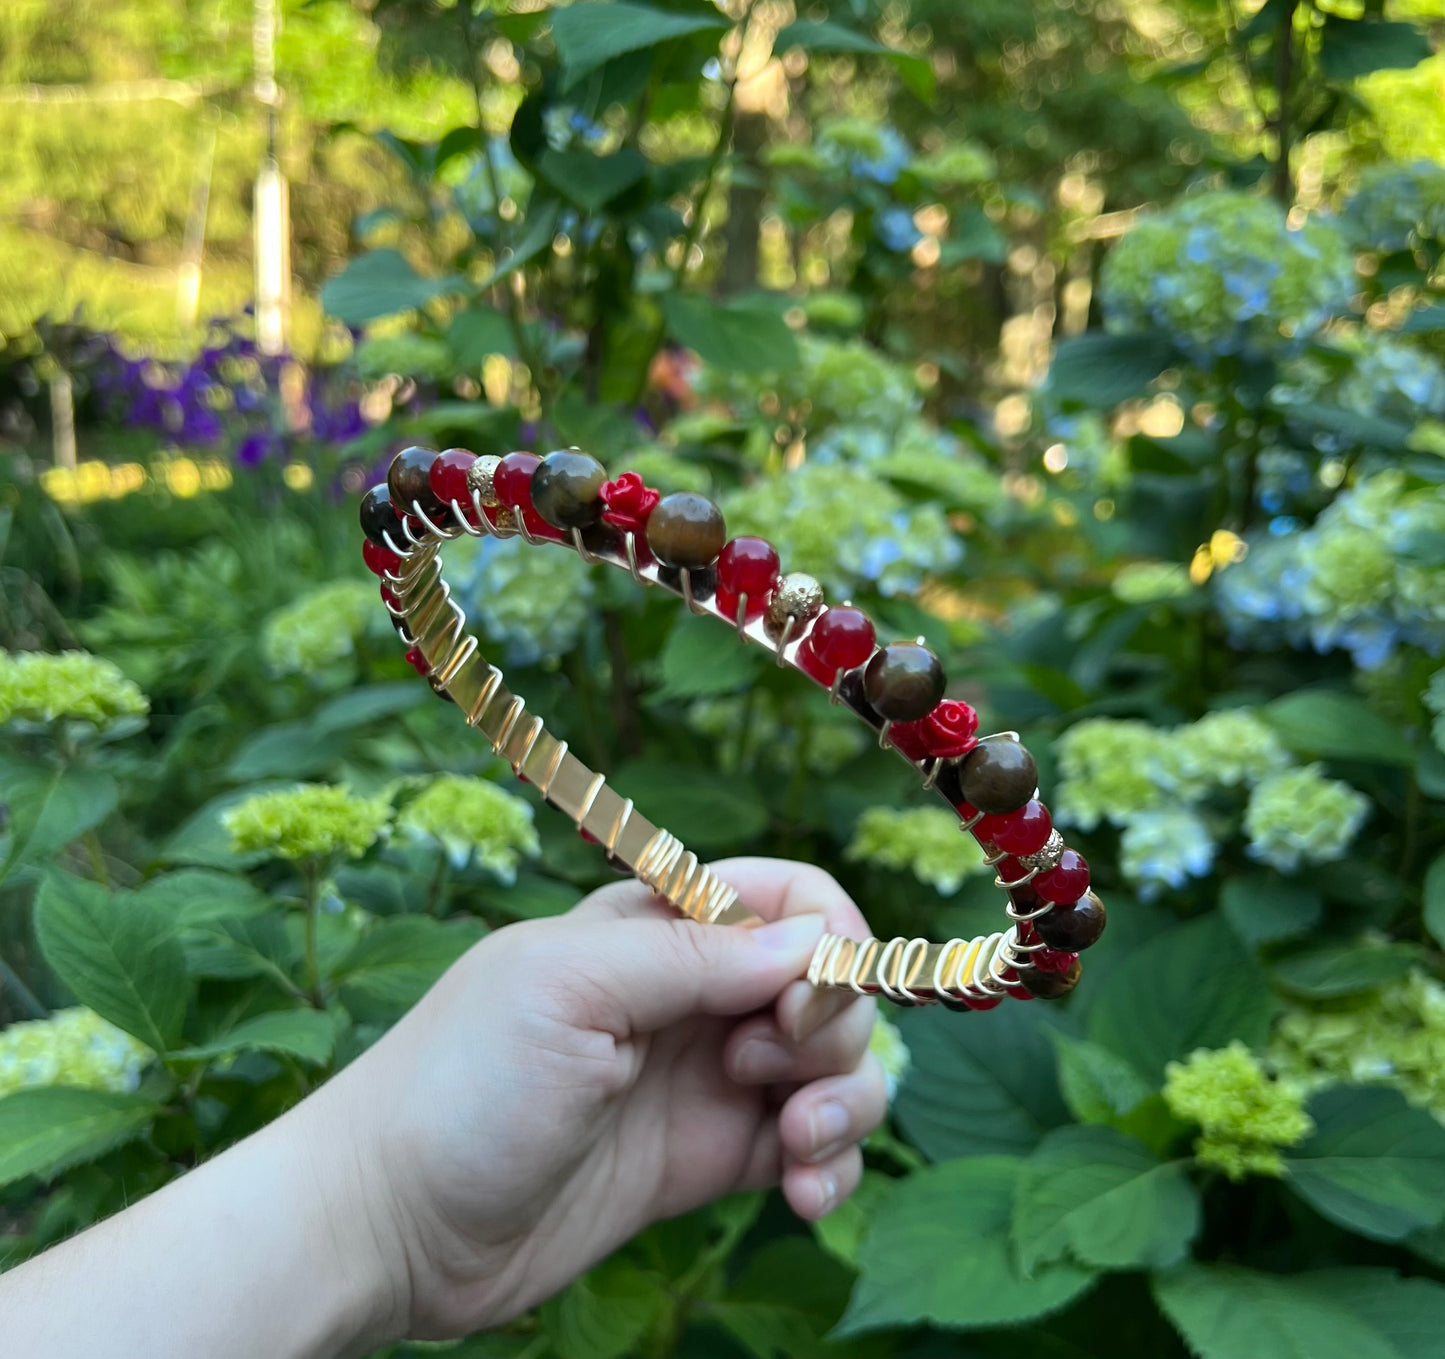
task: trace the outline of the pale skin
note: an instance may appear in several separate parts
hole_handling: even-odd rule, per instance
[[[651,1222],[686,1212],[733,1192],[777,1185],[801,1218],[825,1217],[855,1189],[862,1171],[858,1145],[887,1111],[883,1074],[867,1049],[874,1002],[817,993],[800,979],[822,931],[867,937],[860,911],[831,877],[810,865],[742,858],[714,866],[766,924],[753,928],[703,926],[679,918],[637,883],[618,883],[592,894],[565,916],[506,927],[476,945],[381,1041],[282,1118],[143,1201],[0,1278],[0,1355],[74,1359],[226,1359],[357,1354],[400,1338],[446,1338],[498,1327],[556,1291]]]

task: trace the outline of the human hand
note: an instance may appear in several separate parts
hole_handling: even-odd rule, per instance
[[[887,1109],[883,1073],[867,1050],[874,1002],[820,993],[799,979],[823,931],[865,938],[868,929],[857,908],[830,876],[810,865],[743,858],[714,866],[766,924],[755,928],[704,926],[682,919],[633,881],[604,887],[562,917],[508,926],[475,946],[393,1030],[307,1102],[358,1167],[351,1180],[363,1197],[364,1268],[379,1271],[374,1290],[394,1297],[388,1329],[416,1337],[446,1337],[498,1325],[546,1297],[654,1220],[681,1214],[729,1193],[781,1183],[789,1204],[804,1218],[822,1217],[851,1193],[862,1175],[858,1142],[878,1125]]]

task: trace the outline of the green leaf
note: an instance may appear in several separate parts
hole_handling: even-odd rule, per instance
[[[641,153],[632,148],[624,148],[610,155],[597,155],[584,151],[547,149],[536,160],[537,173],[566,199],[588,212],[596,212],[642,179],[647,172],[648,163]]]
[[[657,1318],[669,1301],[659,1279],[614,1256],[580,1277],[562,1293],[543,1304],[540,1313],[542,1325],[560,1359],[616,1359],[631,1350]]]
[[[210,800],[189,816],[164,844],[158,857],[162,862],[229,869],[248,866],[263,861],[266,857],[264,850],[239,855],[233,850],[230,833],[223,824],[223,817],[230,808],[249,797],[278,789],[294,787],[294,783],[283,780],[269,780],[235,789]]]
[[[1131,1112],[1153,1092],[1153,1088],[1123,1059],[1102,1046],[1058,1032],[1050,1033],[1056,1052],[1059,1085],[1066,1103],[1076,1119],[1085,1124],[1108,1124]]]
[[[822,1339],[844,1313],[853,1279],[852,1271],[804,1237],[793,1236],[771,1241],[749,1257],[745,1269],[725,1298],[709,1307],[707,1315],[721,1324],[757,1359],[809,1359],[814,1355],[839,1356],[839,1347]]]
[[[112,894],[97,884],[54,871],[43,880],[36,901],[35,923],[38,940],[47,962],[77,1000],[157,1051],[165,1051],[178,1038],[185,1011],[188,987],[185,962],[172,919],[135,894]]]
[[[578,889],[571,884],[537,874],[523,871],[519,873],[514,884],[499,892],[487,901],[487,907],[513,919],[534,919],[555,916],[566,912],[576,905],[580,895]]]
[[[601,3],[596,0],[551,11],[552,33],[563,74],[563,92],[606,62],[624,53],[653,47],[666,40],[696,33],[725,30],[729,25],[725,19],[671,12],[635,3]]]
[[[1373,18],[1347,19],[1334,14],[1325,14],[1319,57],[1322,71],[1327,78],[1338,81],[1350,81],[1382,69],[1411,69],[1432,55],[1428,36],[1417,25],[1407,22],[1391,22]]]
[[[1223,914],[1240,939],[1250,947],[1305,935],[1317,925],[1323,914],[1323,902],[1319,894],[1304,884],[1284,877],[1258,874],[1227,878],[1221,887],[1220,906]]]
[[[459,312],[453,318],[447,330],[446,342],[454,364],[461,370],[478,370],[487,357],[495,354],[515,357],[515,338],[506,316],[492,308],[478,305]]]
[[[1266,1041],[1275,1005],[1255,955],[1245,950],[1224,921],[1213,915],[1169,929],[1140,947],[1109,972],[1089,1012],[1088,1037],[1124,1058],[1148,1079],[1161,1082],[1166,1062],[1186,1056],[1198,1047],[1218,1048],[1237,1038],[1256,1048]]]
[[[1426,873],[1423,886],[1424,922],[1426,928],[1436,943],[1445,946],[1445,853],[1433,860]]]
[[[0,783],[0,799],[9,811],[8,845],[0,871],[1,882],[20,864],[48,860],[77,838],[105,821],[117,806],[118,789],[114,779],[103,771],[88,769],[59,769],[44,765],[20,764],[6,765]]]
[[[712,852],[743,848],[755,842],[769,827],[769,811],[756,786],[744,776],[711,771],[703,782],[690,767],[649,760],[631,760],[622,765],[609,782],[641,806],[665,808],[668,828],[687,844]]]
[[[674,626],[667,639],[660,657],[662,684],[653,696],[660,700],[685,699],[736,692],[743,689],[756,679],[765,660],[760,649],[739,645],[736,637],[712,621],[684,615]]]
[[[347,747],[343,734],[318,729],[310,721],[294,721],[264,727],[254,732],[242,744],[225,768],[226,777],[232,781],[248,783],[264,779],[304,780],[327,772],[340,760]]]
[[[694,293],[668,293],[661,299],[670,334],[680,343],[695,351],[704,362],[723,371],[750,374],[774,372],[794,368],[800,359],[796,337],[775,309],[753,303],[718,304]]]
[[[274,911],[268,914],[241,918],[227,917],[207,922],[186,932],[183,942],[188,969],[194,976],[227,979],[267,976],[289,994],[294,988],[290,976],[292,952],[287,936],[284,911]]]
[[[967,1016],[968,1023],[958,1023],[960,1016],[934,1008],[905,1011],[898,1022],[913,1059],[895,1107],[898,1123],[909,1140],[932,1160],[994,1152],[1026,1152],[1035,1146],[1045,1131],[1066,1122],[1068,1116],[1053,1076],[1048,1028],[1040,1005],[1007,1005]]]
[[[265,1013],[243,1022],[225,1034],[207,1043],[177,1050],[168,1056],[183,1059],[207,1059],[245,1051],[263,1051],[293,1056],[308,1064],[321,1065],[330,1059],[335,1040],[335,1022],[327,1012],[311,1009],[293,1009]]]
[[[794,47],[817,52],[874,54],[891,59],[900,76],[917,97],[925,102],[932,100],[935,84],[932,67],[924,58],[890,48],[871,37],[828,20],[805,20],[793,21],[779,32],[774,43],[774,51],[781,54]]]
[[[1445,1130],[1428,1112],[1410,1106],[1399,1092],[1385,1087],[1336,1086],[1317,1092],[1307,1107],[1317,1126],[1309,1141],[1287,1155],[1288,1182],[1294,1190],[1324,1216],[1350,1230],[1378,1240],[1396,1241],[1419,1229],[1437,1225],[1445,1214]]]
[[[1047,391],[1057,400],[1079,402],[1098,409],[1110,408],[1131,397],[1138,395],[1173,362],[1174,352],[1168,341],[1157,335],[1121,335],[1093,332],[1061,341],[1057,346],[1047,380]]]
[[[326,313],[350,325],[362,325],[379,318],[418,309],[440,296],[458,290],[462,281],[455,278],[430,278],[420,275],[399,252],[390,248],[382,248],[354,258],[341,272],[324,284],[321,290],[321,300]]]
[[[1166,1268],[1181,1261],[1200,1227],[1200,1201],[1184,1161],[1159,1162],[1142,1143],[1111,1128],[1074,1126],[1057,1129],[1047,1134],[1025,1163],[1014,1204],[1013,1233],[1023,1273],[1031,1275],[1038,1266],[1068,1258],[1085,1265],[1114,1270]]]
[[[1422,1279],[1405,1280],[1385,1269],[1333,1269],[1278,1275],[1227,1265],[1193,1265],[1154,1278],[1155,1299],[1199,1359],[1445,1359],[1445,1287]]]
[[[119,1093],[57,1086],[18,1091],[0,1099],[0,1187],[32,1174],[46,1179],[76,1164],[95,1159],[140,1134],[160,1111],[150,1100]]]
[[[1259,711],[1290,749],[1303,755],[1406,766],[1414,763],[1414,751],[1399,727],[1374,713],[1359,698],[1338,691],[1317,689],[1294,692],[1270,703]]]
[[[337,970],[337,977],[348,988],[379,1004],[405,1008],[415,1003],[452,963],[486,932],[478,920],[442,922],[425,916],[404,916],[374,922]]]
[[[268,909],[271,903],[268,897],[244,877],[206,869],[183,869],[155,876],[132,894],[184,930],[219,920],[257,915]]]
[[[1077,1297],[1093,1281],[1093,1272],[1068,1263],[1043,1266],[1030,1278],[1019,1272],[1009,1238],[1013,1200],[1023,1164],[1018,1158],[986,1156],[953,1161],[922,1170],[901,1181],[877,1214],[860,1253],[860,1278],[836,1334],[847,1335],[882,1327],[901,1327],[925,1322],[960,1329],[1014,1324],[1053,1312]]]
[[[422,705],[427,695],[424,686],[418,693],[418,686],[405,681],[396,681],[361,686],[344,692],[321,706],[306,720],[312,728],[323,733],[344,732],[392,718]]]
[[[509,276],[539,254],[550,249],[555,236],[561,206],[558,200],[550,199],[538,202],[535,193],[527,213],[524,234],[481,287],[483,291]]]
[[[865,1169],[857,1189],[841,1204],[825,1217],[813,1223],[813,1231],[820,1245],[833,1256],[853,1268],[857,1267],[862,1244],[872,1220],[897,1182],[894,1178],[877,1171]]]
[[[1298,995],[1314,999],[1334,998],[1370,990],[1406,975],[1421,960],[1421,949],[1405,942],[1388,944],[1326,945],[1278,960],[1271,968],[1271,976],[1278,985]]]

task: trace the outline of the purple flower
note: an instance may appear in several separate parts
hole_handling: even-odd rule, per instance
[[[257,430],[246,435],[237,446],[235,456],[237,463],[246,467],[255,467],[280,451],[280,442],[271,431]]]

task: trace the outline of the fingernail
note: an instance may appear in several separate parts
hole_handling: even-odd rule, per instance
[[[825,1159],[841,1147],[849,1128],[849,1118],[846,1110],[837,1100],[826,1100],[814,1109],[809,1121],[809,1136],[814,1158]]]
[[[734,1059],[734,1074],[739,1079],[752,1082],[764,1082],[783,1078],[792,1070],[793,1056],[779,1044],[765,1039],[750,1039],[739,1048]]]
[[[757,928],[754,932],[756,940],[767,948],[784,953],[801,954],[814,948],[824,933],[825,921],[823,915],[813,914],[786,917]]]
[[[825,1173],[819,1177],[818,1202],[817,1216],[821,1217],[826,1216],[836,1206],[837,1198],[837,1179],[832,1173]]]

